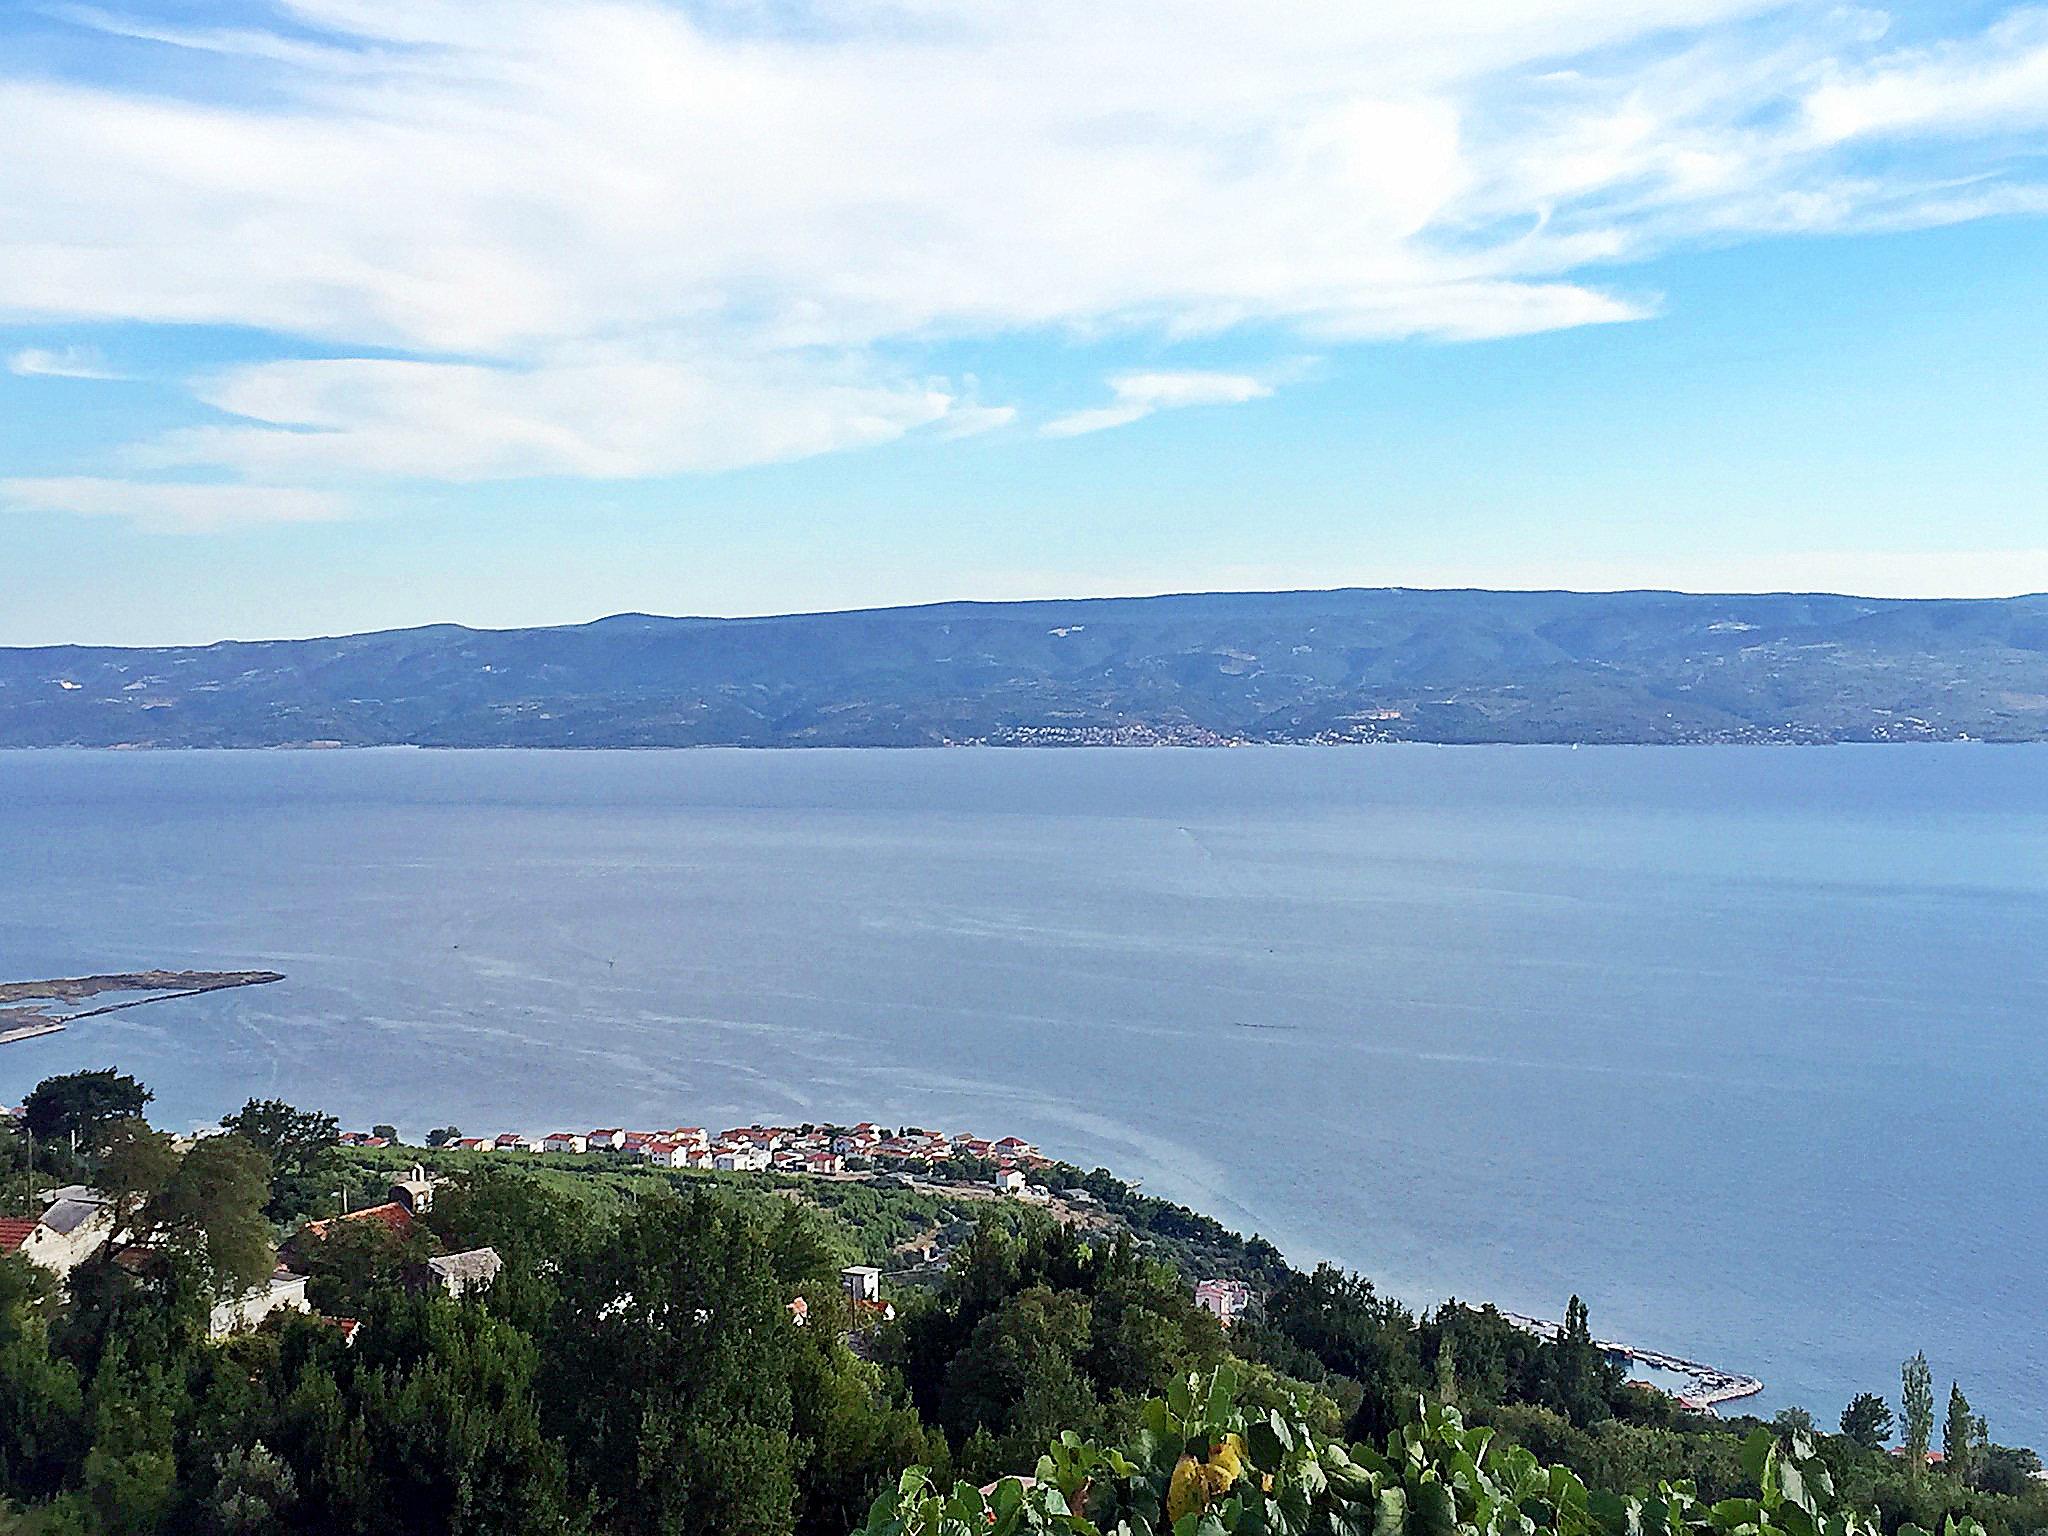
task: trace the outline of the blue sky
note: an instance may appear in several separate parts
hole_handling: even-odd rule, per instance
[[[0,279],[0,643],[192,641],[429,623],[572,622],[619,610],[738,613],[937,599],[1349,584],[1809,589],[1937,595],[2047,589],[2048,10],[1958,4],[1901,11],[1712,0],[1451,0],[1254,7],[1215,0],[637,3],[306,0],[293,4],[10,7],[1,17]]]

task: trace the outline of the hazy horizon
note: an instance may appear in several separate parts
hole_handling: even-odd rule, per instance
[[[1152,601],[1172,598],[1285,596],[1353,592],[1393,592],[1488,595],[1667,596],[1709,598],[1810,597],[1893,603],[2000,603],[2048,596],[2048,588],[2001,593],[1917,594],[1842,591],[1818,588],[1695,589],[1667,586],[1610,587],[1434,585],[1399,583],[1350,584],[1323,586],[1196,588],[1009,597],[956,596],[904,602],[718,613],[621,609],[585,617],[518,623],[472,623],[450,618],[289,634],[241,634],[142,642],[79,640],[74,639],[0,643],[0,650],[79,649],[191,649],[227,644],[257,644],[343,638],[446,628],[495,633],[534,629],[577,629],[622,619],[722,622],[849,615],[966,606],[1003,607]]]
[[[11,7],[0,23],[0,198],[9,240],[0,278],[0,643],[192,644],[223,635],[326,635],[448,621],[513,628],[619,611],[753,615],[938,601],[1347,585],[1969,596],[2048,590],[2038,423],[2048,414],[2047,12],[1995,0],[1890,9],[1724,0],[1301,4],[1281,29],[1234,0],[1110,11],[1086,4],[514,0],[482,8],[433,0],[142,0],[129,7]]]

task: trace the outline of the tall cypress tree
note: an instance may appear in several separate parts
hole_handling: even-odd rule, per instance
[[[1934,1404],[1931,1373],[1923,1351],[1917,1353],[1902,1364],[1902,1416],[1908,1478],[1917,1483],[1925,1466],[1934,1424]]]

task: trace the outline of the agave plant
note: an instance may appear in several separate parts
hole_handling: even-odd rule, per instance
[[[1381,1448],[1333,1443],[1313,1433],[1301,1416],[1276,1410],[1248,1416],[1235,1405],[1236,1375],[1227,1365],[1204,1377],[1192,1375],[1144,1406],[1143,1427],[1127,1447],[1101,1447],[1067,1431],[1047,1449],[1031,1478],[1006,1478],[984,1490],[962,1483],[942,1493],[923,1468],[912,1468],[875,1503],[859,1536],[1008,1536],[1042,1531],[1077,1536],[1883,1536],[1869,1518],[1835,1507],[1832,1481],[1803,1434],[1783,1441],[1764,1429],[1744,1441],[1743,1460],[1759,1494],[1706,1505],[1685,1482],[1632,1493],[1589,1491],[1574,1473],[1497,1439],[1491,1428],[1467,1427],[1455,1409],[1428,1403]],[[1981,1525],[1951,1520],[1943,1536],[1983,1536]],[[1909,1525],[1898,1536],[1929,1536]]]

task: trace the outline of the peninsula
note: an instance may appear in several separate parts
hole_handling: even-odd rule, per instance
[[[153,1003],[226,989],[283,981],[283,974],[272,971],[180,971],[157,969],[147,971],[0,983],[0,1045],[58,1032],[77,1020]],[[69,1011],[73,1006],[109,996],[115,1000]]]

